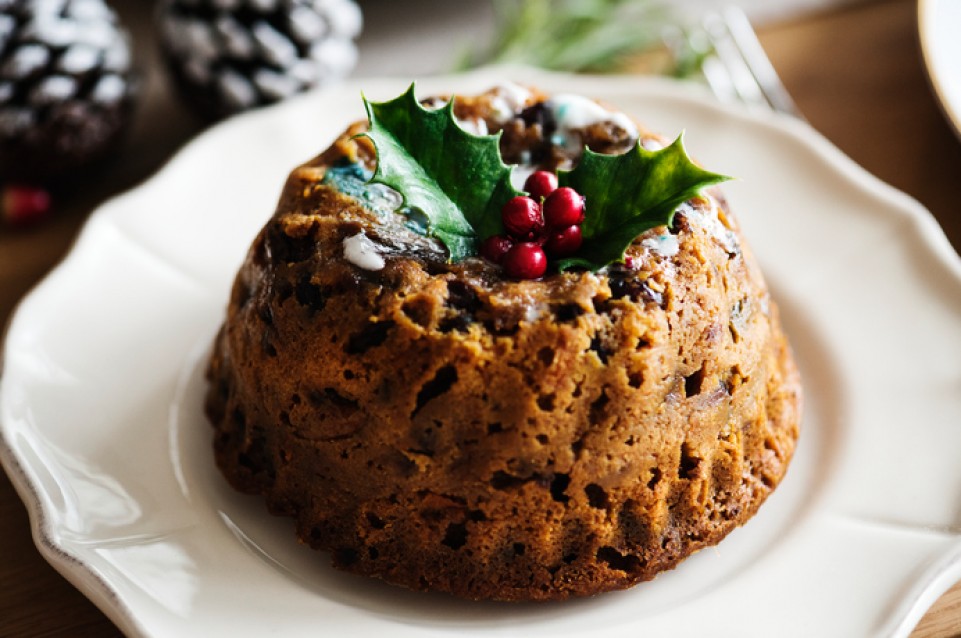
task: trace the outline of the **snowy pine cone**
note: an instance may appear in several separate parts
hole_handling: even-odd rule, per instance
[[[346,76],[356,63],[357,51],[353,40],[362,29],[361,9],[351,0],[162,0],[159,15],[162,41],[169,65],[187,97],[209,117],[219,117],[280,100],[307,89]]]
[[[136,89],[127,36],[118,26],[115,14],[100,0],[0,0],[0,173],[4,178],[44,184],[100,159],[114,149],[131,117]]]

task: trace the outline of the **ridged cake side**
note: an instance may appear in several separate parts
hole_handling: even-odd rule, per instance
[[[800,392],[798,375],[763,280],[718,192],[683,204],[672,227],[648,231],[628,250],[635,266],[553,275],[541,281],[508,281],[480,258],[447,265],[441,247],[410,229],[400,214],[373,210],[324,177],[346,161],[372,165],[372,148],[351,138],[356,126],[317,159],[292,172],[274,217],[257,237],[235,282],[225,322],[210,364],[207,410],[215,429],[216,462],[235,488],[265,495],[270,511],[295,518],[299,537],[315,548],[331,551],[335,566],[416,589],[444,591],[475,599],[542,600],[594,594],[647,580],[747,521],[782,479],[798,435]],[[363,232],[378,248],[384,268],[367,271],[344,257],[344,240]],[[464,100],[463,110],[481,109],[486,103]]]

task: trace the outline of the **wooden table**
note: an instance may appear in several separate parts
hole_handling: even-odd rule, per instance
[[[955,248],[961,248],[961,212],[955,204],[961,171],[961,145],[947,125],[927,85],[916,35],[915,1],[911,0],[886,0],[761,29],[761,40],[792,95],[811,124],[870,172],[921,201],[937,217]],[[202,128],[201,122],[190,116],[167,90],[152,47],[148,2],[135,0],[115,3],[133,33],[147,76],[143,105],[122,158],[98,180],[58,201],[56,218],[41,227],[23,233],[0,229],[0,325],[5,323],[17,301],[64,255],[91,209],[108,196],[131,187],[154,172],[172,153]],[[32,543],[26,511],[6,477],[0,476],[0,636],[116,636],[120,633],[91,603],[56,573],[39,555]],[[914,638],[961,636],[961,584],[944,595],[927,614],[913,634]]]

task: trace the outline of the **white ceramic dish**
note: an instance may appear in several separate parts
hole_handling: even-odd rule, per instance
[[[961,137],[961,40],[958,36],[958,29],[961,24],[961,3],[956,0],[918,0],[918,24],[922,55],[931,85],[942,108],[957,134]]]
[[[588,600],[542,605],[474,604],[406,591],[329,569],[326,556],[298,546],[289,520],[268,517],[260,500],[231,492],[211,465],[210,432],[201,413],[205,352],[222,316],[230,283],[250,240],[271,212],[287,170],[321,150],[350,119],[362,117],[361,88],[373,99],[391,98],[406,88],[400,79],[353,83],[229,121],[198,138],[146,184],[104,205],[90,220],[69,257],[21,305],[7,333],[0,401],[3,463],[30,510],[37,543],[45,557],[129,634],[155,636],[591,636],[906,636],[930,604],[960,576],[961,416],[961,265],[938,227],[921,205],[875,180],[801,122],[773,115],[761,118],[718,106],[690,88],[655,80],[571,77],[517,70],[488,72],[423,81],[420,90],[476,91],[507,77],[608,100],[668,136],[686,128],[688,147],[711,169],[741,177],[725,187],[780,304],[806,383],[806,412],[797,456],[782,486],[748,525],[649,584]]]

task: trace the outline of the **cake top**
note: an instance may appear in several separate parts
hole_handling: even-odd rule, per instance
[[[397,291],[421,289],[437,276],[484,297],[486,305],[512,309],[511,314],[537,314],[541,308],[589,309],[595,299],[629,297],[635,301],[659,303],[665,284],[689,252],[696,259],[709,244],[722,260],[741,254],[735,226],[718,193],[700,189],[723,178],[699,168],[687,159],[679,140],[670,146],[660,137],[635,125],[629,118],[588,99],[570,95],[548,96],[538,91],[506,83],[474,97],[433,97],[416,102],[411,91],[391,102],[406,101],[399,110],[368,104],[376,124],[420,117],[444,117],[443,135],[406,154],[437,155],[422,162],[401,159],[430,177],[434,162],[453,166],[453,175],[431,181],[471,187],[478,167],[453,149],[482,142],[498,174],[493,186],[473,191],[489,214],[473,225],[477,210],[454,210],[469,225],[466,245],[455,254],[437,230],[435,200],[413,193],[409,183],[455,203],[464,199],[447,185],[426,184],[422,173],[411,179],[378,179],[378,167],[387,146],[404,146],[404,135],[372,134],[368,122],[356,122],[323,154],[294,171],[267,232],[272,256],[288,262],[303,260],[307,252],[325,280],[367,282]],[[586,253],[552,259],[541,278],[511,276],[504,266],[483,255],[484,241],[497,236],[516,244],[548,245],[534,237],[517,238],[504,224],[503,204],[518,197],[537,171],[545,171],[586,199],[580,223],[584,248],[601,235],[595,222],[632,198],[631,181],[639,170],[646,181],[638,188],[659,191],[670,179],[655,180],[655,168],[669,174],[688,169],[701,180],[676,189],[672,197],[662,198],[657,215],[642,228],[616,235],[609,261],[576,261]],[[588,159],[628,161],[614,171],[615,185],[580,169]],[[503,200],[488,202],[476,194],[499,193]],[[462,138],[454,144],[444,144],[451,135]],[[410,133],[405,143],[414,145],[417,137]]]
[[[454,263],[479,254],[504,266],[505,274],[513,278],[537,279],[546,273],[548,259],[558,272],[575,267],[596,270],[623,259],[626,248],[645,230],[670,224],[677,205],[699,193],[703,187],[728,179],[697,166],[686,156],[680,136],[674,143],[654,151],[644,147],[634,124],[623,114],[611,112],[585,98],[566,94],[539,100],[519,86],[492,90],[486,105],[476,103],[473,116],[462,117],[456,112],[455,100],[434,100],[426,107],[416,100],[413,85],[403,95],[384,103],[365,102],[370,126],[365,135],[376,148],[377,166],[371,181],[393,188],[400,194],[405,207],[426,217],[428,234],[441,239]],[[520,147],[518,157],[503,157],[500,143],[505,125],[519,119],[530,125],[535,135]],[[606,141],[600,152],[590,147],[591,137]],[[513,183],[528,172],[522,192]],[[504,160],[520,166],[515,176]],[[556,176],[548,170],[560,169]]]

